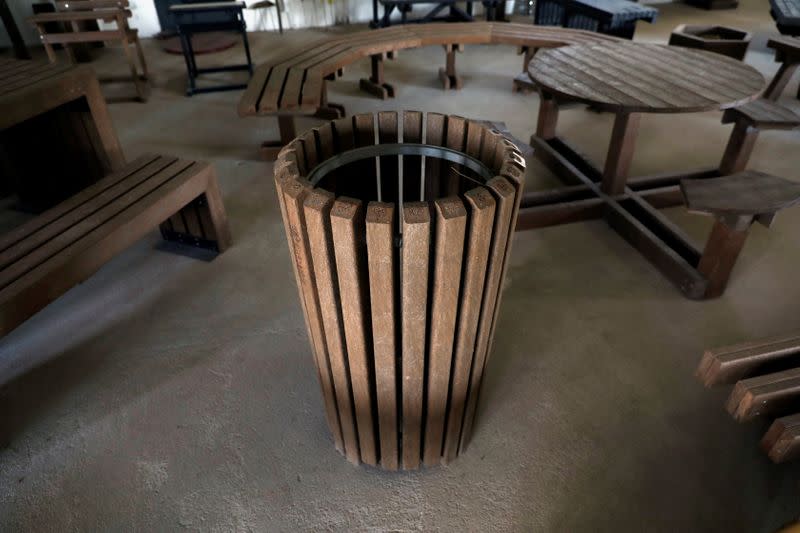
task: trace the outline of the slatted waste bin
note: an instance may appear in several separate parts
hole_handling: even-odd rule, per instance
[[[361,462],[391,470],[446,463],[456,457],[469,438],[486,360],[491,347],[505,270],[521,196],[525,162],[517,148],[497,131],[457,116],[408,111],[363,114],[336,120],[299,136],[281,151],[275,165],[275,179],[301,299],[325,403],[327,419],[337,448],[353,463]]]

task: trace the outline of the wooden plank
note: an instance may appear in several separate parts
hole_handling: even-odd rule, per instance
[[[401,298],[402,388],[402,465],[404,469],[415,469],[419,466],[421,458],[421,439],[422,435],[425,356],[429,255],[431,235],[431,223],[428,203],[412,202],[402,205],[402,242],[400,268]]]
[[[425,158],[425,200],[430,202],[439,199],[442,187],[441,178],[441,160],[438,158]],[[436,146],[443,146],[445,137],[445,115],[438,113],[427,113],[426,120],[426,143]]]
[[[496,317],[498,297],[502,287],[503,265],[511,232],[515,204],[516,188],[503,177],[498,176],[488,181],[486,187],[494,197],[496,205],[491,244],[486,273],[486,279],[483,294],[475,344],[475,353],[470,378],[459,449],[465,448],[470,438],[481,385],[487,358],[493,323]]]
[[[422,164],[422,156],[403,156],[403,197],[405,201],[424,201],[424,192],[421,188]],[[423,143],[423,113],[416,111],[404,111],[402,115],[403,121],[403,132],[402,143]]]
[[[398,377],[397,366],[399,359],[396,337],[399,318],[397,311],[399,304],[397,300],[397,264],[394,237],[396,225],[394,204],[372,202],[368,205],[366,219],[366,237],[367,241],[371,315],[372,323],[380,446],[380,461],[383,468],[390,470],[397,470],[399,463],[397,384]]]
[[[695,375],[708,387],[724,384],[732,384],[742,379],[772,371],[783,362],[787,366],[800,366],[800,333],[785,335],[728,346],[706,350],[703,355],[699,366]]]
[[[366,277],[366,250],[363,244],[365,218],[362,203],[358,200],[340,196],[334,203],[330,216],[336,260],[339,289],[346,342],[361,455],[361,461],[371,465],[378,465],[378,454],[373,423],[373,413],[372,402],[374,394],[373,362],[369,330],[370,314],[368,296],[368,281]]]
[[[330,215],[334,200],[334,195],[327,191],[316,189],[310,192],[304,201],[304,211],[317,292],[325,335],[327,348],[343,440],[344,452],[349,461],[355,464],[359,463],[360,456],[348,363],[348,351],[345,343],[343,318],[339,303],[341,300],[338,288],[336,264]]]
[[[400,156],[382,156],[379,157],[382,200],[386,202],[403,202],[402,189],[399,172]],[[387,144],[399,142],[398,124],[398,115],[396,111],[378,113],[378,138],[380,144]]]
[[[425,439],[423,449],[424,465],[440,464],[446,419],[451,366],[454,352],[454,336],[458,310],[462,263],[465,248],[464,244],[467,221],[467,211],[459,197],[450,197],[435,201],[435,237],[433,265],[429,340]]]
[[[465,266],[460,297],[454,360],[452,372],[450,397],[442,462],[447,463],[454,459],[457,454],[460,440],[464,412],[475,350],[475,343],[481,308],[496,207],[496,203],[492,195],[482,186],[469,191],[464,195],[469,211],[469,227],[466,241]]]
[[[795,414],[790,416],[780,418],[774,421],[765,435],[761,442],[761,447],[768,455],[771,460],[775,463],[782,463],[794,460],[800,458],[800,414]]]
[[[341,452],[344,448],[328,354],[327,346],[319,300],[317,296],[316,281],[313,270],[313,263],[306,227],[303,204],[311,186],[297,179],[291,179],[281,184],[286,212],[286,220],[292,244],[290,249],[295,254],[293,258],[298,276],[298,284],[305,304],[306,318],[311,335],[311,343],[320,382],[327,419],[333,435],[334,443]]]
[[[788,409],[796,407],[800,398],[800,368],[794,368],[788,370],[742,380],[736,384],[727,402],[728,412],[738,421],[750,420],[761,415],[774,414],[782,414]]]

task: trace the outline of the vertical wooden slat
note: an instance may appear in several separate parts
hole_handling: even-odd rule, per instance
[[[330,216],[336,260],[338,280],[353,395],[362,462],[372,465],[377,465],[378,458],[373,424],[372,393],[372,386],[370,377],[372,373],[371,342],[369,337],[370,323],[370,312],[368,306],[368,290],[364,257],[364,245],[365,220],[362,202],[352,198],[340,197],[334,202]]]
[[[428,204],[420,202],[412,202],[404,205],[402,212],[403,243],[401,251],[401,301],[402,355],[402,425],[403,431],[402,444],[403,468],[408,469],[418,468],[421,456],[421,427],[422,421],[426,332],[428,276],[431,225]]]
[[[495,211],[495,201],[491,194],[482,186],[466,192],[464,197],[468,206],[470,218],[465,256],[466,264],[460,297],[460,305],[451,382],[451,388],[443,460],[446,463],[454,459],[457,454],[471,366],[472,366],[476,334],[480,312],[487,263],[491,242]]]
[[[464,151],[464,146],[466,138],[466,120],[461,117],[450,115],[447,118],[446,138],[445,145],[449,148],[459,151]],[[467,189],[464,185],[461,176],[463,172],[463,167],[454,163],[448,162],[443,164],[447,170],[443,172],[443,178],[445,181],[441,194],[447,196],[458,194]],[[473,185],[469,183],[469,188]]]
[[[368,206],[366,218],[366,234],[368,254],[370,296],[373,336],[381,466],[389,470],[397,470],[399,463],[398,434],[397,375],[396,371],[397,359],[396,331],[398,318],[395,307],[396,267],[394,239],[395,223],[395,205],[388,203],[371,202]]]
[[[520,205],[523,194],[525,175],[525,171],[524,160],[521,154],[515,150],[511,155],[511,158],[502,163],[500,173],[516,190],[516,194],[507,244],[503,260],[501,276],[501,284],[505,282],[511,251],[513,244],[513,236],[519,216]],[[495,306],[491,330],[487,352],[487,357],[491,353],[499,314],[498,312],[502,299],[502,285],[501,285]],[[502,138],[497,144],[510,143],[506,139]]]
[[[358,437],[354,417],[350,375],[347,360],[347,350],[344,340],[344,327],[339,305],[340,300],[338,288],[330,213],[334,200],[334,194],[318,189],[310,192],[304,202],[304,211],[321,313],[327,345],[332,377],[337,404],[344,445],[344,452],[349,461],[355,464],[359,463],[359,455]]]
[[[435,235],[432,289],[430,309],[430,331],[429,340],[425,437],[423,451],[424,464],[433,465],[440,463],[445,426],[446,412],[456,320],[458,313],[458,301],[467,217],[467,211],[459,197],[450,197],[435,201]]]
[[[467,123],[467,128],[465,152],[472,157],[476,158],[480,158],[481,141],[483,134],[486,130],[485,127],[475,122],[469,121]]]
[[[308,240],[305,230],[305,220],[302,205],[310,187],[308,183],[304,183],[297,179],[290,179],[281,183],[287,217],[286,221],[298,279],[298,286],[305,304],[306,317],[311,336],[311,342],[316,362],[325,405],[326,415],[338,450],[343,451],[343,443],[328,359],[319,303],[317,296]]]
[[[437,158],[426,158],[425,167],[425,200],[430,202],[440,197],[441,177],[441,161]],[[446,124],[444,115],[437,113],[428,113],[426,119],[426,143],[437,146],[442,146],[445,140]]]
[[[477,333],[474,363],[470,379],[461,438],[460,448],[464,448],[470,437],[489,344],[489,340],[499,292],[501,291],[503,261],[510,233],[516,190],[506,179],[498,176],[488,181],[486,187],[494,196],[496,204],[494,228],[486,275],[486,279]]]
[[[424,199],[420,197],[420,182],[422,166],[422,156],[403,156],[403,163],[404,201],[423,201]],[[403,111],[403,143],[422,143],[422,113],[415,111]]]
[[[360,185],[365,189],[369,191],[369,197],[375,199],[379,199],[379,193],[377,175],[377,158],[372,158],[354,164],[350,180],[357,181],[352,178],[356,178]],[[360,114],[353,116],[354,134],[355,147],[371,146],[375,144],[374,114]]]
[[[399,156],[379,156],[380,166],[382,200],[388,202],[400,201],[399,184]],[[390,144],[398,142],[398,119],[397,112],[382,112],[378,113],[378,131],[380,144]]]

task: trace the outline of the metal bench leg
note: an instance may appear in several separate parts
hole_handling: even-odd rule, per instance
[[[463,52],[463,45],[459,44],[452,44],[450,45],[444,45],[446,53],[446,68],[439,68],[439,76],[445,90],[453,89],[458,90],[462,88],[463,84],[461,77],[457,75],[455,64],[456,52]]]
[[[754,219],[750,214],[730,217],[717,217],[698,265],[697,270],[709,281],[705,294],[705,298],[714,298],[719,296],[724,292],[736,261],[742,249]]]
[[[261,146],[260,151],[262,158],[267,161],[274,161],[282,148],[297,136],[296,132],[295,119],[293,115],[277,115],[280,138],[280,141],[264,141]]]
[[[192,56],[191,41],[190,43],[191,36],[181,33],[179,37],[181,41],[182,49],[187,69],[188,80],[189,86],[186,91],[187,96],[192,96],[194,93],[196,88],[195,81],[195,68]]]
[[[721,161],[719,169],[719,173],[723,176],[733,174],[745,170],[755,145],[760,129],[748,125],[743,122],[736,122],[730,137]]]
[[[394,55],[391,53],[376,54],[371,56],[371,74],[370,78],[362,78],[359,83],[360,89],[371,94],[381,99],[393,98],[396,94],[393,86],[385,82],[384,77],[384,61],[387,57],[393,59]]]

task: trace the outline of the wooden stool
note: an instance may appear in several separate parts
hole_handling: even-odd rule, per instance
[[[735,124],[721,161],[719,170],[721,175],[726,175],[744,171],[752,153],[757,138],[761,130],[790,130],[800,126],[800,117],[792,111],[770,100],[760,99],[739,107],[725,110],[722,120],[723,124],[731,123]]]
[[[709,179],[687,179],[681,181],[680,187],[688,209],[693,212],[713,215],[716,220],[696,269],[709,281],[704,297],[709,298],[720,296],[724,291],[733,268],[746,239],[750,226],[757,221],[766,227],[770,226],[777,212],[800,202],[800,183],[755,171],[748,171],[732,175]]]

